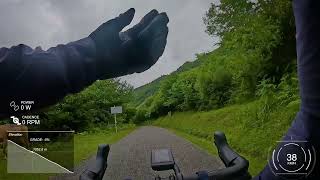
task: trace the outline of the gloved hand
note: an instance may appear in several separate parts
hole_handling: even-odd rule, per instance
[[[120,15],[118,17],[108,21],[100,26],[88,36],[96,43],[97,57],[97,78],[102,79],[111,78],[133,73],[138,72],[142,72],[150,68],[154,64],[155,64],[164,51],[166,44],[168,32],[168,28],[167,26],[169,19],[166,13],[159,13],[155,10],[153,10],[146,15],[139,23],[127,31],[121,32],[123,28],[130,24],[134,16],[135,10],[132,8]]]

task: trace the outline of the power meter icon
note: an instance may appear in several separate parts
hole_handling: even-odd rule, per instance
[[[271,156],[271,161],[269,161],[269,165],[275,175],[280,176],[287,179],[297,179],[307,177],[312,171],[315,165],[316,161],[316,154],[315,149],[309,142],[305,141],[280,141],[278,148],[273,150]]]

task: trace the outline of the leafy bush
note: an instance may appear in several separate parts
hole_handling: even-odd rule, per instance
[[[277,109],[285,107],[289,104],[298,100],[299,100],[298,91],[298,81],[295,73],[292,74],[285,74],[281,79],[280,83],[278,84],[272,80],[268,79],[260,81],[262,82],[258,85],[257,95],[259,98],[258,102],[260,107],[256,114],[256,119],[255,121],[258,126],[262,126],[265,122],[270,120],[270,114]]]
[[[296,100],[299,99],[298,88],[298,80],[296,72],[291,74],[284,74],[280,81],[281,82],[277,84],[277,83],[269,79],[263,80],[261,82],[257,87],[258,87],[257,96],[268,104],[272,106],[278,105],[285,106],[291,102]]]
[[[289,74],[285,74],[281,79],[281,81],[279,85],[278,86],[278,93],[277,98],[280,103],[281,101],[281,105],[286,105],[290,103],[299,99],[299,95],[298,80],[296,72],[295,73]]]
[[[220,67],[213,72],[209,70],[205,71],[204,69],[201,73],[199,73],[197,84],[197,89],[199,92],[201,103],[199,109],[210,109],[214,108],[221,107],[227,103],[230,97],[231,89],[232,76],[231,75],[227,70]]]

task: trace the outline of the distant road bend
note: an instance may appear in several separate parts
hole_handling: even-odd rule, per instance
[[[158,174],[162,177],[167,177],[170,172],[154,172],[151,168],[151,149],[171,148],[176,162],[184,175],[192,174],[202,170],[206,170],[210,171],[220,169],[224,167],[222,162],[216,157],[210,155],[183,138],[179,137],[165,129],[151,126],[145,126],[136,130],[127,136],[111,146],[111,148],[108,159],[108,166],[103,180],[122,180],[127,177],[131,177],[135,180],[150,180],[154,179],[154,176]],[[85,162],[81,167],[76,168],[75,173],[72,177],[68,176],[53,177],[54,180],[69,180],[78,179],[80,174],[86,166],[91,166],[94,162],[94,156]]]

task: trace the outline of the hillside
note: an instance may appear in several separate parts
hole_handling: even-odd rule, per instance
[[[158,89],[159,89],[160,85],[160,82],[168,75],[164,75],[156,79],[149,83],[134,89],[134,99],[133,104],[138,106],[139,105],[147,98],[155,94]]]
[[[146,99],[151,96],[155,94],[159,88],[162,81],[166,79],[168,75],[164,75],[156,79],[149,83],[139,87],[134,90],[134,97],[133,104],[138,106],[139,105]],[[188,61],[186,62],[175,71],[169,74],[172,75],[184,72],[199,66],[203,61],[205,54],[201,54],[203,55],[197,55],[197,59],[193,61]]]

